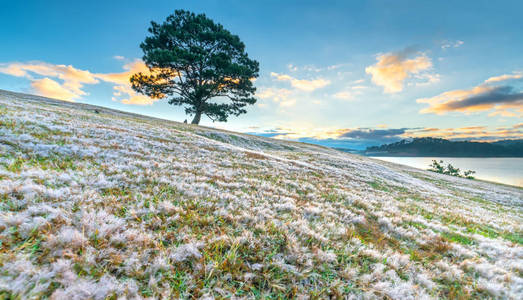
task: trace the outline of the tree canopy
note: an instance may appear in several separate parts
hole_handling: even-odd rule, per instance
[[[199,124],[202,115],[207,115],[212,121],[227,121],[228,116],[233,115],[237,116],[246,112],[245,106],[256,102],[254,95],[256,89],[253,83],[254,79],[258,77],[259,63],[249,57],[245,50],[245,46],[238,36],[232,34],[221,25],[214,22],[203,14],[196,14],[182,10],[176,10],[174,14],[169,16],[162,24],[151,22],[150,33],[140,45],[144,53],[143,60],[150,70],[149,74],[139,73],[132,76],[130,80],[134,90],[153,98],[168,98],[169,104],[184,106],[186,114],[194,115],[193,124]]]

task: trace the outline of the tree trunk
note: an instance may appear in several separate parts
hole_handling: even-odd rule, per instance
[[[195,124],[198,125],[200,121],[201,117],[201,112],[199,111],[197,111],[191,123],[191,124]]]

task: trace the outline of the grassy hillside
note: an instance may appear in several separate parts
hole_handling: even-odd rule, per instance
[[[128,298],[309,298],[344,297],[410,299],[491,297],[520,299],[523,295],[523,189],[446,176],[374,160],[317,146],[276,140],[188,125],[89,106],[0,91],[0,298],[111,299],[124,295]]]

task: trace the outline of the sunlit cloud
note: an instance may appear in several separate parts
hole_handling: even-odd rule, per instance
[[[523,73],[517,73],[517,72],[513,74],[506,74],[498,76],[491,77],[486,80],[485,79],[485,83],[490,83],[504,81],[515,79],[522,79],[523,77]]]
[[[474,113],[474,112],[491,111],[490,116],[515,117],[523,113],[523,92],[509,85],[491,85],[491,83],[497,83],[512,79],[518,79],[523,78],[518,74],[504,75],[489,78],[483,84],[469,89],[448,91],[436,96],[429,98],[422,98],[417,100],[418,103],[427,103],[429,107],[422,109],[421,113],[445,114],[451,112]]]
[[[138,93],[132,89],[129,79],[132,75],[141,72],[149,75],[149,68],[140,60],[135,60],[132,62],[124,65],[123,67],[125,71],[118,73],[96,74],[97,78],[107,82],[115,84],[112,101],[119,101],[125,104],[140,105],[150,105],[159,99],[154,99]]]
[[[269,99],[276,103],[280,106],[285,107],[290,107],[295,105],[296,103],[296,99],[291,97],[291,91],[287,89],[265,88],[263,88],[256,94],[258,98],[265,99]]]
[[[355,96],[352,92],[348,91],[340,91],[342,92],[338,92],[333,95],[334,98],[342,100],[352,100],[356,99],[353,97]]]
[[[499,111],[494,111],[488,114],[488,116],[495,117],[493,116],[508,117],[515,117],[519,115],[515,113],[510,111],[502,110],[497,110]]]
[[[423,54],[422,54],[410,59],[408,58],[412,51],[406,50],[396,53],[389,53],[377,56],[377,63],[365,69],[366,73],[372,75],[372,82],[384,88],[385,93],[393,93],[402,92],[405,80],[414,74],[418,74],[423,71],[432,68],[432,63],[430,58]]]
[[[297,124],[279,127],[274,129],[254,132],[254,134],[269,136],[280,139],[295,140],[316,143],[336,147],[344,147],[364,149],[366,146],[383,144],[395,142],[405,139],[428,137],[435,138],[441,138],[449,140],[468,140],[488,142],[509,139],[523,139],[523,122],[509,127],[490,128],[486,126],[472,126],[453,128],[435,128],[431,127],[411,128],[386,128],[386,125],[379,125],[374,128],[323,128],[302,126]]]
[[[35,93],[42,96],[53,97],[69,101],[72,101],[88,94],[82,90],[85,84],[95,84],[100,82],[95,75],[88,71],[77,69],[70,65],[56,65],[43,62],[35,62],[23,63],[15,62],[7,64],[0,64],[0,73],[2,73],[18,77],[23,77],[31,80],[31,85]],[[34,75],[44,76],[46,78],[35,78]],[[60,79],[62,83],[52,80],[51,78]]]
[[[517,124],[511,127],[506,127],[491,129],[485,126],[476,126],[456,128],[430,128],[408,131],[404,136],[413,138],[418,137],[426,137],[441,138],[451,140],[466,140],[489,141],[494,141],[506,139],[523,139],[523,130]]]
[[[515,124],[513,126],[493,128],[486,126],[471,126],[452,128],[418,127],[412,128],[389,128],[384,124],[369,128],[360,127],[350,128],[316,127],[303,123],[294,123],[290,122],[283,126],[279,126],[271,129],[265,128],[249,128],[248,133],[280,139],[300,141],[334,147],[354,149],[365,149],[366,147],[379,145],[396,142],[406,139],[429,137],[434,138],[439,138],[456,141],[471,140],[471,141],[488,142],[511,139],[523,139],[523,123]]]
[[[330,84],[330,80],[319,78],[311,80],[297,79],[289,75],[276,73],[271,71],[270,75],[275,78],[279,81],[286,81],[290,82],[291,86],[297,89],[304,91],[310,92],[320,88],[322,88]]]
[[[131,87],[129,80],[131,75],[139,72],[148,73],[149,71],[146,65],[141,60],[136,60],[123,66],[125,72],[115,73],[94,73],[87,70],[78,69],[70,65],[58,65],[42,62],[35,62],[21,63],[17,62],[0,64],[0,72],[8,75],[25,78],[31,81],[31,87],[34,93],[42,96],[60,99],[67,101],[74,101],[88,94],[84,89],[85,85],[92,85],[100,83],[101,81],[113,84],[113,100],[121,102],[125,104],[144,105],[151,105],[155,100],[143,95],[136,93]],[[120,60],[120,56],[115,58]]]
[[[65,88],[59,83],[49,78],[45,77],[45,78],[31,81],[31,86],[36,93],[36,94],[52,98],[61,99],[67,101],[72,101],[80,96]]]

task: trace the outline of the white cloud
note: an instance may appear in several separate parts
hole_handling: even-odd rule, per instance
[[[334,98],[342,100],[354,100],[354,94],[348,91],[340,91],[342,92],[335,93],[333,96]]]
[[[276,78],[279,81],[286,81],[290,82],[291,86],[297,89],[310,92],[320,88],[322,88],[332,83],[328,80],[321,78],[311,80],[299,79],[294,78],[289,75],[276,73],[271,71],[271,76]]]
[[[439,82],[440,80],[440,76],[439,74],[435,74],[425,73],[415,77],[421,80],[420,82],[415,82],[416,86],[424,86],[434,84]]]
[[[287,89],[264,88],[261,91],[256,94],[259,98],[264,99],[271,99],[273,102],[278,103],[279,106],[286,107],[290,107],[295,105],[296,103],[296,99],[291,97],[291,91]],[[266,105],[262,104],[259,106],[263,107]]]
[[[458,40],[454,42],[446,41],[444,41],[441,46],[442,49],[455,48],[457,48],[463,45],[465,43],[463,42],[464,41]]]

